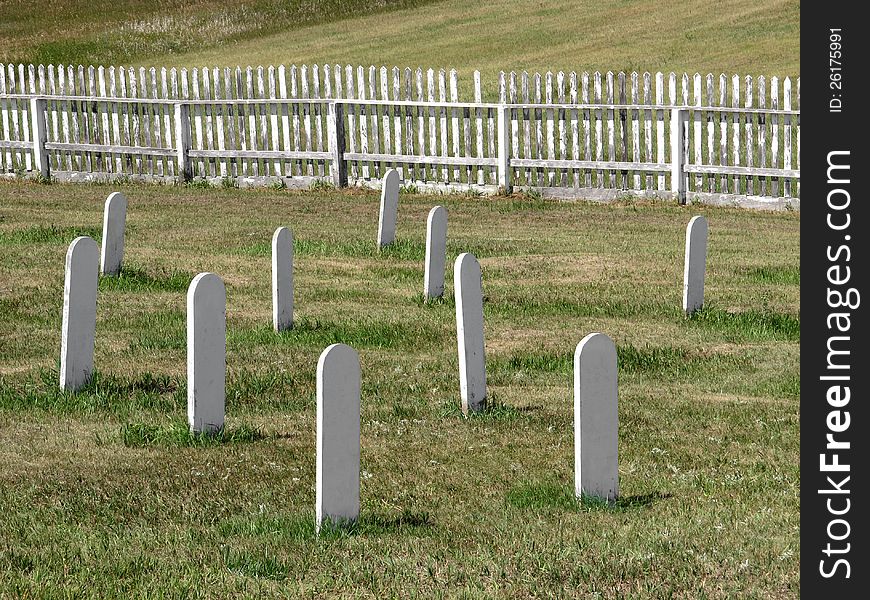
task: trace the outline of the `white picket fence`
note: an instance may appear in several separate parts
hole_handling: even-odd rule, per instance
[[[800,206],[800,79],[791,79],[636,73],[500,73],[497,102],[485,102],[479,71],[473,73],[473,102],[462,101],[457,71],[340,66],[191,69],[0,65],[0,173],[37,172],[72,178],[236,178],[252,182],[277,178],[304,186],[316,179],[328,179],[337,185],[375,185],[388,167],[399,168],[403,182],[425,188],[494,190],[515,187],[540,189],[553,196],[602,197],[631,193],[719,200],[750,198],[764,202],[779,200]]]

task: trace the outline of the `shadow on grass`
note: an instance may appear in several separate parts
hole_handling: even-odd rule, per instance
[[[287,345],[317,348],[321,349],[333,343],[344,343],[357,348],[394,348],[414,346],[421,340],[431,341],[440,339],[444,334],[439,330],[421,323],[412,324],[369,320],[355,320],[344,323],[303,317],[295,322],[293,328],[279,333],[267,326],[248,329],[233,329],[228,332],[228,345],[242,344]]]
[[[179,409],[186,405],[186,382],[182,379],[165,375],[157,375],[147,372],[134,378],[123,378],[105,374],[95,371],[89,382],[75,393],[60,391],[58,371],[43,369],[23,382],[13,382],[0,375],[0,409],[15,410],[41,410],[63,413],[77,412],[90,413],[103,411],[117,413],[122,413],[137,409],[151,409],[166,412]]]
[[[163,425],[154,425],[143,423],[127,423],[121,426],[119,433],[121,440],[126,447],[162,446],[167,447],[202,447],[236,443],[256,442],[274,437],[263,433],[260,429],[245,425],[230,428],[226,427],[214,433],[195,433],[190,431],[187,423],[176,421]]]
[[[101,228],[89,226],[75,226],[61,227],[53,225],[47,226],[35,225],[22,229],[17,229],[5,232],[0,231],[0,245],[9,244],[68,244],[80,236],[89,236],[99,243],[101,239]]]
[[[490,393],[490,397],[486,401],[482,408],[477,411],[469,411],[467,416],[463,414],[461,406],[459,402],[452,400],[448,400],[442,405],[440,413],[442,418],[464,418],[472,421],[493,422],[508,422],[513,421],[519,418],[524,414],[534,412],[539,407],[516,407],[508,405],[497,399],[494,394]]]
[[[125,265],[118,276],[101,276],[99,282],[99,291],[106,291],[110,290],[139,292],[146,291],[159,291],[182,292],[186,291],[194,275],[185,272],[173,270],[161,270],[155,273],[150,273],[139,267]]]
[[[800,317],[789,314],[769,310],[738,312],[731,312],[706,304],[702,309],[694,312],[688,318],[688,322],[693,325],[720,332],[736,340],[775,341],[800,341]]]
[[[672,494],[657,492],[642,495],[628,496],[620,496],[612,503],[604,499],[584,495],[581,500],[575,497],[573,487],[553,482],[546,482],[540,483],[528,482],[517,485],[506,493],[506,500],[509,505],[523,509],[556,509],[577,512],[623,512],[629,510],[649,507],[658,501],[671,498]]]

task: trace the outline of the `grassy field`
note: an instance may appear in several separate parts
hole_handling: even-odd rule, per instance
[[[794,0],[727,0],[714,6],[703,0],[584,1],[580,0],[545,0],[532,3],[513,0],[444,0],[440,1],[386,0],[359,3],[342,0],[319,2],[264,0],[239,0],[231,5],[214,0],[89,2],[85,0],[51,3],[46,12],[29,10],[26,0],[9,0],[0,4],[0,61],[15,61],[172,66],[200,66],[339,63],[457,68],[466,80],[474,69],[480,70],[486,82],[495,82],[498,70],[594,70],[720,72],[784,77],[800,75],[800,3]]]
[[[374,192],[208,189],[167,186],[120,186],[129,198],[126,267],[120,279],[100,279],[96,348],[97,377],[83,393],[67,396],[56,391],[65,248],[77,234],[98,236],[107,186],[3,182],[0,193],[0,596],[223,597],[233,596],[502,597],[777,598],[799,594],[799,215],[628,201],[616,204],[558,203],[525,197],[401,196],[397,245],[379,254],[375,249],[378,196]],[[339,340],[359,350],[362,364],[362,517],[353,532],[314,537],[315,367],[321,350]],[[613,506],[577,503],[573,498],[572,355],[576,343],[590,331],[606,331],[619,345],[621,499]],[[449,209],[449,261],[464,250],[477,254],[483,267],[487,364],[493,406],[485,413],[465,420],[460,414],[453,300],[425,306],[421,301],[425,216],[436,202]],[[185,291],[192,276],[205,269],[220,274],[228,285],[227,428],[219,439],[192,438],[185,430]],[[280,224],[293,228],[296,245],[296,329],[278,336],[270,328],[270,237]],[[684,226],[693,214],[706,214],[711,226],[706,309],[690,320],[680,310]]]

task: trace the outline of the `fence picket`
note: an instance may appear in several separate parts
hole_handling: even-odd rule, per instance
[[[758,139],[758,163],[760,168],[767,168],[766,122],[765,115],[762,113],[758,115],[757,133]],[[757,104],[759,108],[766,109],[766,80],[764,76],[759,76],[757,80],[758,90]],[[760,189],[759,193],[763,196],[767,195],[767,177],[759,177],[760,184]]]
[[[734,111],[732,125],[732,166],[738,166],[741,164],[740,155],[740,114]],[[738,74],[732,77],[732,108],[739,108],[740,104],[740,95],[739,91],[740,81]],[[740,194],[740,175],[734,175],[732,179],[734,194]]]
[[[271,139],[271,149],[276,151],[281,149],[279,123],[279,112],[278,105],[273,102],[268,105]],[[268,83],[268,96],[271,101],[277,99],[276,76],[274,65],[269,65],[267,73]],[[275,158],[272,165],[273,175],[279,177],[284,176],[284,171],[281,159]],[[305,73],[303,70],[303,97],[307,97],[307,83]]]
[[[653,117],[653,112],[651,109],[643,110],[644,118],[644,131],[643,135],[645,144],[645,153],[642,159],[646,162],[654,162],[652,129]],[[653,103],[651,74],[644,71],[643,78],[643,104],[650,107]],[[649,190],[654,189],[653,176],[651,172],[647,172],[644,184],[644,189]]]
[[[719,160],[720,166],[726,166],[728,163],[728,118],[727,113],[723,112],[719,116],[720,130],[720,149]],[[727,107],[727,101],[728,81],[726,76],[723,72],[719,78],[719,107]],[[729,179],[728,175],[723,173],[720,178],[720,188],[722,193],[728,193],[728,187]]]
[[[632,110],[632,123],[631,127],[632,139],[632,161],[639,162],[643,160],[641,154],[640,133],[639,112],[636,108]],[[632,72],[631,77],[631,103],[636,105],[640,103],[639,90],[639,76],[637,72]],[[641,190],[641,172],[636,170],[633,177],[633,190]]]
[[[270,107],[266,104],[258,104],[257,111],[259,118],[259,130],[260,136],[258,141],[262,150],[277,150],[271,146],[271,137],[269,131],[269,120],[267,116]],[[266,87],[265,74],[263,66],[257,66],[257,79],[256,98],[262,100],[267,98],[266,93]],[[263,176],[270,176],[273,174],[272,163],[266,159],[263,159],[261,170]]]
[[[714,113],[710,108],[714,106],[714,85],[712,73],[708,73],[706,77],[706,106],[708,107],[706,120],[707,136],[707,155],[706,164],[711,165],[715,164],[715,145],[714,141],[715,133],[715,126]],[[715,175],[707,175],[707,191],[711,193],[715,191]]]
[[[485,156],[484,149],[483,109],[479,107],[475,109],[476,123],[476,156],[481,157]],[[474,71],[473,75],[474,93],[474,100],[477,104],[482,102],[482,94],[480,76],[479,71]],[[484,185],[485,181],[485,173],[483,168],[477,167],[477,185]]]
[[[780,168],[779,163],[779,120],[778,115],[774,114],[771,118],[771,166],[775,168]],[[770,86],[771,100],[771,110],[779,110],[779,81],[777,76],[771,78]],[[779,177],[771,177],[771,195],[775,197],[779,195]]]
[[[792,169],[792,122],[791,115],[784,115],[783,153],[784,169]],[[792,88],[791,79],[786,77],[783,84],[783,98],[784,110],[789,111],[792,109]],[[785,179],[784,186],[784,197],[792,197],[792,184],[791,179]]]
[[[437,139],[438,119],[436,116],[436,110],[434,106],[430,106],[428,109],[429,152],[431,156],[437,156],[439,144]],[[432,103],[436,101],[435,97],[436,82],[434,69],[429,68],[426,73],[427,93],[428,102]],[[438,181],[437,168],[433,165],[431,169],[431,174],[433,181]]]
[[[552,160],[556,160],[555,149],[555,126],[554,119],[555,117],[553,109],[547,109],[546,114],[547,159]],[[553,73],[548,71],[545,75],[545,95],[547,104],[553,104]],[[552,188],[555,184],[555,172],[551,169],[546,170],[546,184]]]

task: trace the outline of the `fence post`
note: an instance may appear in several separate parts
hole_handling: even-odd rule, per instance
[[[688,175],[685,171],[685,127],[688,122],[688,109],[672,108],[671,113],[671,191],[681,204],[685,204],[688,184]]]
[[[175,104],[175,119],[177,150],[177,165],[178,175],[181,182],[186,182],[192,180],[192,167],[189,155],[191,140],[191,135],[189,111],[189,105],[180,103]]]
[[[511,109],[509,105],[502,104],[498,106],[497,113],[498,128],[497,133],[498,169],[498,184],[505,194],[509,194],[512,190],[510,158],[511,128],[510,111]]]
[[[334,186],[338,188],[347,186],[347,167],[344,160],[345,144],[344,107],[341,103],[333,101],[328,104],[327,132],[328,134],[328,150],[331,156],[330,172]]]
[[[34,169],[43,179],[48,180],[50,176],[50,169],[49,158],[46,152],[45,144],[47,139],[46,128],[46,121],[45,117],[47,108],[47,99],[33,97],[30,101],[30,108],[33,138],[33,151]]]

